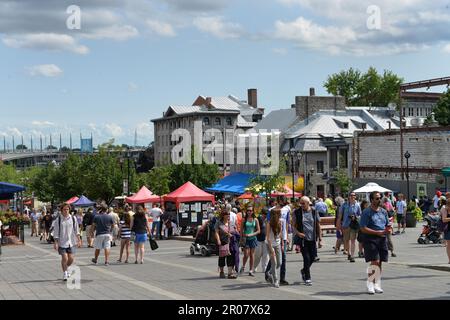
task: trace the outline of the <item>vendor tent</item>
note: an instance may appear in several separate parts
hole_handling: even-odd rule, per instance
[[[14,198],[14,194],[17,193],[22,192],[26,190],[26,188],[20,185],[13,184],[4,182],[0,182],[0,200],[7,200],[12,199]]]
[[[237,198],[239,200],[253,200],[253,199],[258,197],[258,195],[254,196],[253,195],[252,193],[248,192],[242,195]]]
[[[380,192],[381,193],[389,192],[392,193],[392,190],[390,190],[381,186],[378,185],[378,184],[371,182],[362,187],[353,191],[355,193],[370,193],[376,191]]]
[[[95,205],[96,203],[90,200],[86,197],[83,194],[77,201],[72,204],[73,206],[78,207],[90,207]]]
[[[143,186],[135,195],[126,198],[126,202],[135,204],[142,203],[149,203],[160,202],[161,200],[160,196],[155,195],[145,186]]]
[[[164,202],[172,202],[176,203],[177,207],[180,203],[193,202],[215,202],[214,196],[202,190],[189,181],[176,190],[164,197]]]
[[[210,188],[204,189],[209,192],[222,193],[240,195],[245,193],[245,189],[249,186],[250,182],[254,175],[242,173],[234,173],[227,176],[220,180]]]
[[[72,204],[79,200],[79,197],[75,197],[77,196],[73,197],[66,201],[67,204]]]

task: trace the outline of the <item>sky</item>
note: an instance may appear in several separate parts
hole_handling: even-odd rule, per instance
[[[88,137],[93,134],[95,146],[114,137],[116,143],[134,144],[136,131],[138,145],[148,145],[153,139],[153,126],[150,120],[161,117],[170,105],[192,105],[197,96],[226,96],[231,94],[246,101],[248,88],[258,88],[258,106],[266,108],[266,115],[272,110],[291,107],[297,95],[309,95],[309,87],[316,87],[316,95],[326,95],[323,84],[328,75],[352,67],[365,71],[372,65],[380,71],[391,70],[408,82],[450,76],[450,0],[345,0],[69,0],[0,0],[0,149],[3,149],[3,136],[9,146],[14,135],[16,144],[24,136],[25,145],[30,145],[31,136],[36,142],[41,134],[48,140],[51,133],[58,146],[61,132],[64,146],[69,144],[69,134],[73,135],[73,147],[79,146],[79,136]]]

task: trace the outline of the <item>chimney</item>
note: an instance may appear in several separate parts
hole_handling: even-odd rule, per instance
[[[212,97],[207,97],[206,100],[207,107],[210,107],[212,99],[210,98]]]
[[[248,89],[248,104],[253,107],[256,108],[258,107],[257,100],[257,89]]]
[[[315,96],[315,88],[311,87],[310,90],[310,96]]]

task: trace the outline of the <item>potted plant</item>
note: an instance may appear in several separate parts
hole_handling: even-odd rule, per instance
[[[416,222],[421,220],[423,216],[422,214],[422,210],[417,206],[416,202],[412,200],[413,201],[410,201],[407,208],[406,219],[406,227],[409,228],[415,228],[417,224],[418,223]]]

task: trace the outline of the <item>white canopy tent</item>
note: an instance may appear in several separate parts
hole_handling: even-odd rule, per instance
[[[354,193],[359,194],[365,194],[366,196],[366,200],[369,201],[370,201],[369,196],[371,192],[377,191],[381,193],[382,194],[386,192],[392,193],[391,194],[391,198],[393,194],[393,191],[383,187],[373,182],[371,182],[362,187],[353,191]]]

